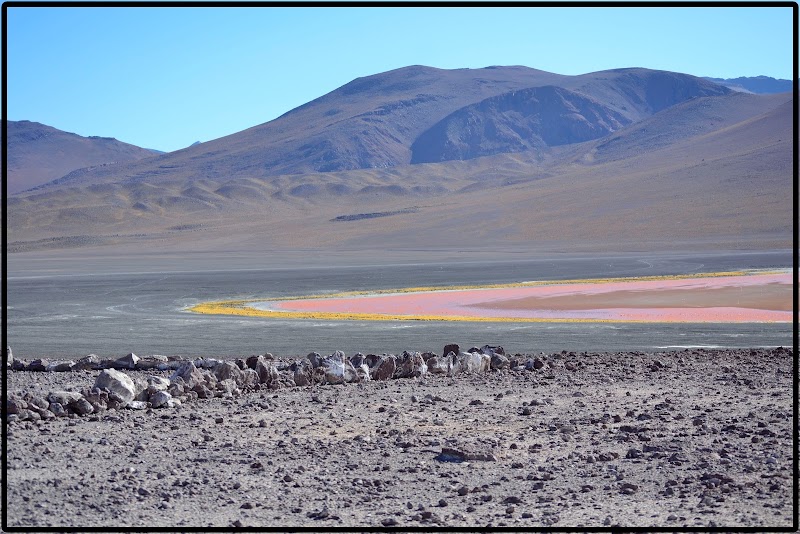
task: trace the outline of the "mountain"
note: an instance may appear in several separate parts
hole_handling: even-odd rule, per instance
[[[756,77],[741,77],[729,79],[714,78],[706,77],[705,79],[719,84],[740,92],[748,92],[758,94],[771,94],[784,93],[793,91],[793,84],[791,80],[780,79],[764,76],[758,76]]]
[[[712,82],[684,74],[635,68],[566,76],[520,67],[444,70],[416,66],[359,78],[270,122],[218,139],[147,159],[77,170],[59,179],[8,199],[9,252],[96,246],[103,250],[129,250],[146,245],[149,250],[186,251],[386,250],[483,249],[494,247],[563,250],[644,250],[717,247],[756,248],[791,246],[792,94],[760,95],[737,92]]]
[[[8,194],[20,192],[61,177],[68,173],[77,169],[120,162],[136,161],[156,155],[155,151],[145,149],[110,138],[93,136],[84,137],[35,122],[27,121],[7,121],[7,134],[8,160],[7,164]]]

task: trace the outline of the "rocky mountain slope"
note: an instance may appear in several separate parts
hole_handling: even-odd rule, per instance
[[[29,189],[59,178],[75,170],[120,162],[134,161],[155,156],[156,152],[109,138],[93,136],[85,137],[32,121],[7,121],[8,173],[7,192],[12,194]]]
[[[144,160],[79,170],[29,193],[13,195],[8,201],[9,248],[12,252],[91,245],[158,246],[196,250],[226,245],[264,250],[279,248],[483,246],[488,243],[528,247],[534,238],[540,245],[613,247],[630,238],[648,246],[676,239],[760,247],[791,243],[792,94],[766,95],[743,94],[693,76],[645,69],[620,69],[567,77],[522,67],[446,70],[417,66],[360,78],[273,121],[230,136]]]

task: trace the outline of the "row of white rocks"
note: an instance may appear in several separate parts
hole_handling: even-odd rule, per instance
[[[348,359],[341,350],[325,357],[313,352],[305,358],[288,363],[276,361],[268,354],[235,361],[214,359],[178,360],[139,358],[132,353],[118,360],[90,362],[97,367],[83,367],[80,360],[72,365],[72,370],[98,368],[102,369],[93,386],[81,392],[59,391],[41,397],[29,392],[9,392],[6,404],[9,421],[86,415],[109,409],[172,408],[199,398],[223,397],[232,398],[248,391],[320,384],[337,384],[366,381],[421,377],[429,373],[451,376],[462,373],[481,373],[509,367],[512,363],[519,367],[519,361],[511,361],[504,355],[502,347],[473,348],[466,352],[460,351],[457,345],[447,345],[443,357],[432,353],[405,352],[401,355],[365,355],[358,353]],[[123,369],[134,370],[151,369],[174,370],[170,377],[127,375]],[[530,361],[523,368],[539,368]],[[25,364],[24,369],[33,371],[30,364]]]

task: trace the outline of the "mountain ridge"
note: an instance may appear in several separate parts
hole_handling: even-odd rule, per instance
[[[791,194],[791,115],[782,113],[793,96],[744,94],[694,76],[635,68],[566,76],[521,67],[450,70],[413,66],[355,80],[276,119],[229,136],[137,162],[100,165],[79,170],[32,191],[9,197],[8,236],[12,253],[51,248],[158,246],[207,251],[216,246],[262,249],[402,246],[406,247],[483,246],[487,243],[506,243],[521,247],[562,241],[569,246],[612,246],[611,240],[641,245],[673,235],[684,240],[739,242],[749,248],[790,241]],[[731,220],[742,221],[742,238],[730,237]],[[433,156],[414,159],[421,146]],[[750,138],[744,124],[757,129],[758,136]]]

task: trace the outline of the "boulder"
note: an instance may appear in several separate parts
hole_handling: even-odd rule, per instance
[[[245,362],[247,367],[255,371],[257,363],[259,359],[262,359],[262,356],[253,355],[253,356],[248,357]]]
[[[152,408],[161,408],[163,407],[168,408],[172,407],[172,397],[166,390],[157,391],[149,397],[149,401]]]
[[[222,362],[221,360],[213,358],[200,358],[193,361],[195,365],[198,369],[209,369],[213,370],[218,364]]]
[[[85,398],[81,398],[80,400],[76,402],[72,408],[75,413],[79,415],[87,415],[93,413],[95,410],[92,404]]]
[[[133,353],[129,353],[129,354],[123,357],[113,361],[111,364],[111,368],[121,370],[131,370],[136,369],[137,364],[140,358]]]
[[[183,381],[183,388],[189,390],[194,390],[197,386],[205,384],[204,376],[202,372],[196,367],[192,361],[186,361],[181,364],[172,374],[169,379],[171,383],[175,381],[179,378]]]
[[[499,353],[493,352],[490,357],[490,366],[492,370],[496,370],[505,369],[510,367],[510,361],[506,356]]]
[[[358,368],[359,367],[363,364],[365,363],[365,356],[361,353],[360,352],[355,354],[350,358],[350,363],[352,364],[354,368]]]
[[[312,384],[312,378],[313,366],[308,359],[296,361],[289,365],[289,369],[293,374],[294,383],[298,386],[306,386]]]
[[[336,351],[328,357],[321,360],[319,367],[323,372],[323,379],[325,383],[334,384],[338,384],[348,382],[354,382],[358,380],[358,376],[354,367],[342,351]]]
[[[75,362],[70,360],[65,361],[55,361],[48,364],[46,371],[50,372],[69,372],[74,368]]]
[[[130,409],[137,410],[143,410],[147,409],[149,405],[147,402],[134,400],[134,401],[129,402],[125,407]]]
[[[490,346],[487,344],[482,347],[481,350],[482,353],[487,354],[491,356],[494,354],[504,355],[505,357],[505,352],[503,346]]]
[[[35,359],[28,364],[27,369],[28,371],[39,372],[45,372],[50,362],[46,359]]]
[[[156,391],[165,391],[169,388],[170,384],[169,379],[163,377],[157,376],[148,376],[146,379],[148,385],[148,389],[152,394]]]
[[[56,402],[56,403],[51,402],[49,406],[49,411],[57,417],[64,417],[68,415],[67,411],[62,404]]]
[[[242,385],[243,376],[242,371],[233,361],[222,361],[213,370],[214,375],[218,381],[233,380],[236,385],[238,386]]]
[[[254,389],[260,382],[258,373],[254,369],[246,368],[242,371],[242,384],[240,387],[243,389]]]
[[[49,401],[42,397],[31,395],[26,397],[29,409],[35,409],[38,411],[45,410],[49,408]]]
[[[6,408],[8,414],[19,414],[22,410],[26,410],[28,406],[26,401],[16,396],[12,393],[7,397],[6,402]]]
[[[456,357],[450,374],[463,373],[481,373],[489,371],[491,359],[488,355],[477,352],[462,352]]]
[[[157,364],[156,368],[161,371],[174,371],[180,368],[186,362],[178,360],[167,360],[169,361]]]
[[[369,367],[366,363],[362,363],[359,365],[354,367],[357,377],[357,381],[367,381],[371,380]]]
[[[97,388],[105,389],[116,394],[122,399],[123,403],[127,403],[134,400],[138,392],[133,380],[124,373],[113,369],[107,369],[102,371],[96,380],[94,386]]]
[[[367,362],[374,362],[369,365],[371,380],[388,380],[392,378],[396,370],[396,359],[394,355],[389,354],[385,354],[380,356],[370,355],[368,355]],[[372,356],[375,358],[370,358]]]
[[[113,394],[114,400],[109,400],[112,394],[107,390],[96,387],[82,391],[83,398],[74,404],[69,408],[78,413],[79,411],[78,405],[83,403],[84,400],[90,404],[92,408],[92,412],[87,412],[89,413],[102,411],[108,409],[109,401],[114,409],[123,403],[119,395]],[[79,415],[84,415],[86,414],[79,413]]]
[[[160,364],[166,363],[169,361],[167,357],[162,355],[149,355],[140,358],[136,363],[136,369],[144,370],[151,369],[157,369]]]
[[[14,362],[13,354],[11,349],[10,346],[7,346],[7,356],[6,367],[11,367]]]
[[[452,364],[452,358],[445,356],[436,356],[427,360],[428,372],[434,374],[448,374],[451,372]]]
[[[144,378],[138,375],[130,377],[134,384],[135,388],[135,396],[134,400],[147,401],[149,397],[149,382]]]
[[[312,352],[307,355],[307,358],[311,363],[314,369],[320,366],[322,360],[322,356],[318,353],[316,352]]]
[[[94,354],[90,354],[82,358],[78,359],[73,367],[73,370],[95,370],[99,368],[100,362],[100,358]]]
[[[48,401],[51,403],[56,403],[60,404],[65,407],[73,404],[82,398],[81,394],[77,392],[67,391],[56,391],[48,394]]]
[[[422,357],[421,353],[417,352],[410,352],[404,351],[402,355],[397,358],[396,369],[393,378],[409,378],[422,376],[426,374],[428,370],[428,368]]]
[[[11,370],[14,371],[22,371],[26,370],[27,367],[24,361],[17,359],[16,359],[12,362],[11,366]]]
[[[460,348],[458,344],[447,344],[449,345],[445,345],[444,350],[443,348],[442,356],[448,356],[451,352],[455,355],[454,356],[459,354],[460,352]]]
[[[422,355],[423,360],[427,363],[429,359],[430,359],[437,356],[437,354],[430,352],[423,352]]]
[[[260,383],[269,387],[270,386],[279,379],[278,371],[272,362],[267,361],[263,357],[259,356],[255,370],[258,375]]]

